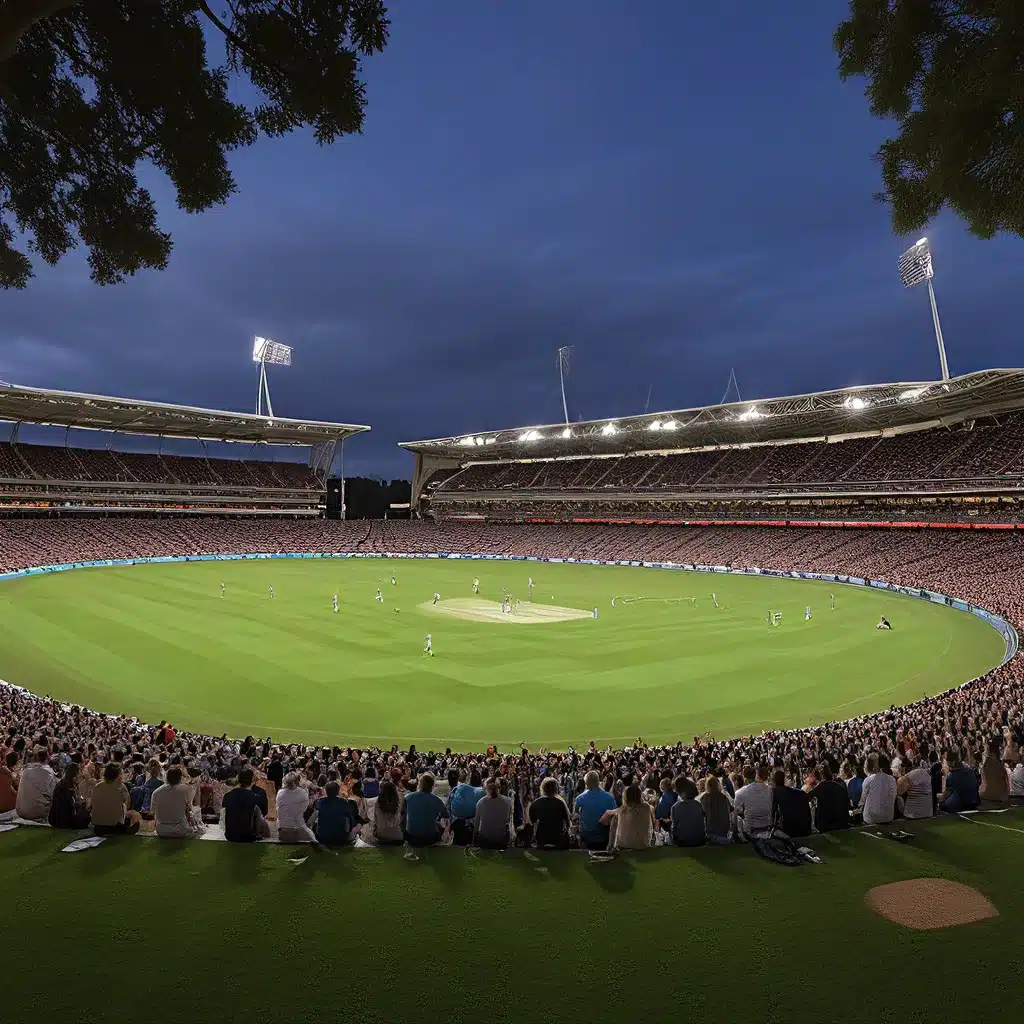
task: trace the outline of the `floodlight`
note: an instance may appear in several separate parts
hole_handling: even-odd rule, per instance
[[[920,387],[922,388],[917,388],[909,389],[901,393],[899,397],[901,400],[908,401],[914,400],[920,397],[928,388]]]
[[[615,424],[611,422],[602,427],[601,433],[604,435],[612,435],[617,432],[617,428]]]
[[[846,399],[844,403],[846,408],[857,411],[862,410],[868,407],[870,403],[866,400],[857,396],[851,396]]]
[[[570,427],[565,427],[561,433],[561,437],[566,439],[571,438],[572,435]]]
[[[671,431],[673,431],[677,429],[679,425],[676,421],[672,420],[668,420],[663,423],[661,429]]]
[[[475,440],[472,436],[461,438],[461,440],[457,443],[464,446],[475,446]]]
[[[520,435],[518,439],[521,442],[540,440],[543,436],[535,429],[531,429],[524,432]]]
[[[652,431],[658,431],[662,429],[662,424],[660,420],[654,420],[648,425],[648,429]]]
[[[292,347],[266,338],[256,337],[254,341],[253,352],[253,361],[274,365],[290,366],[292,362]]]
[[[756,406],[751,406],[739,415],[739,419],[747,421],[763,418],[766,414],[762,413]]]
[[[485,440],[484,444],[489,445],[493,444],[496,442],[496,438],[492,437],[490,437],[486,439]]]
[[[259,364],[260,370],[257,406],[257,415],[263,415],[263,402],[266,401],[267,414],[273,416],[266,371],[267,365],[292,366],[292,347],[266,338],[256,336],[254,340],[252,354],[253,361]]]
[[[949,379],[948,366],[932,281],[935,273],[927,237],[921,239],[900,256],[898,267],[900,278],[905,287],[911,288],[923,282],[927,284],[943,382]]]

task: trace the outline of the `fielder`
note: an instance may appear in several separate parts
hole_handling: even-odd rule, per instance
[[[435,592],[433,596],[433,600],[432,602],[434,606],[441,600],[439,592]]]
[[[423,655],[426,656],[433,657],[432,642],[431,634],[426,634],[425,638],[425,642],[423,650]]]
[[[382,593],[380,587],[376,588],[375,600],[378,602],[383,603],[383,598]]]
[[[270,585],[268,589],[270,599],[275,599],[275,590],[273,585]]]
[[[478,595],[479,593],[479,579],[474,577],[472,584],[473,594]]]
[[[338,595],[336,592],[333,596],[332,607],[332,612],[337,613],[339,609],[339,604]]]

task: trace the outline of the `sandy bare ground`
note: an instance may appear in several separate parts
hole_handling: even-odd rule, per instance
[[[963,925],[998,916],[998,912],[983,894],[964,884],[941,878],[917,878],[875,887],[866,894],[866,901],[873,910],[895,923],[914,930],[928,930]]]
[[[425,602],[419,606],[422,610],[474,621],[515,624],[534,624],[560,622],[592,617],[591,611],[549,605],[521,604],[519,610],[506,614],[501,613],[501,603],[474,598],[456,598],[443,600],[434,605],[430,602]]]

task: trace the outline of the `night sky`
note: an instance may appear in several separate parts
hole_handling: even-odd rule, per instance
[[[769,5],[751,0],[705,6],[673,0],[525,0],[501,5],[469,0],[394,0],[391,43],[366,69],[369,102],[364,134],[319,150],[307,135],[264,141],[232,158],[240,193],[226,206],[192,218],[177,211],[165,182],[147,177],[176,244],[170,268],[103,289],[91,283],[81,258],[40,270],[26,293],[0,293],[0,378],[11,382],[253,411],[257,372],[249,357],[254,333],[294,345],[294,367],[271,372],[275,413],[371,424],[373,432],[346,445],[347,473],[391,476],[411,473],[411,459],[395,442],[561,419],[556,350],[575,346],[568,386],[571,418],[625,415],[658,410],[719,402],[733,366],[744,399],[890,380],[932,379],[939,374],[926,292],[901,288],[895,262],[909,240],[893,236],[887,209],[871,199],[881,180],[872,156],[887,128],[869,116],[860,81],[839,83],[830,35],[847,10],[844,0]],[[974,241],[950,214],[929,228],[951,373],[1019,364],[1020,271],[1024,241]]]

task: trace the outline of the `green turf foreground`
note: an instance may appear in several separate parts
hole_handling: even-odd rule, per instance
[[[0,919],[7,923],[0,1014],[8,1021],[289,1021],[664,1021],[968,1021],[993,1012],[1001,1019],[1018,1020],[1024,984],[1018,965],[1024,910],[1019,868],[1024,854],[1024,813],[986,817],[1001,827],[951,819],[909,825],[915,839],[904,845],[852,833],[811,841],[826,863],[791,869],[765,863],[749,849],[662,850],[593,866],[583,855],[515,852],[473,858],[452,850],[423,851],[418,861],[405,861],[401,850],[312,855],[301,865],[289,861],[309,851],[281,846],[232,847],[222,843],[114,839],[81,854],[59,853],[68,837],[29,827],[0,835]],[[983,891],[1001,914],[998,918],[943,931],[912,932],[877,917],[863,904],[866,891],[877,884],[925,876],[954,879]]]
[[[563,747],[569,744],[673,741],[709,731],[719,737],[846,718],[936,693],[982,673],[1001,659],[1004,641],[996,631],[974,616],[890,593],[817,582],[620,567],[485,561],[327,559],[184,563],[76,570],[0,584],[0,677],[104,712],[131,713],[150,723],[168,718],[183,729],[317,742],[416,743],[422,748],[482,749],[488,744]],[[458,620],[431,612],[430,598],[469,598],[473,577],[480,577],[482,598],[498,601],[503,588],[525,600],[529,575],[535,579],[534,602],[599,612],[599,618],[530,625]],[[772,629],[764,622],[769,609],[783,611],[783,626]],[[891,634],[873,628],[883,613],[894,623]],[[421,655],[427,632],[433,635],[435,658]],[[339,614],[330,610],[335,591],[342,602]],[[373,600],[379,585],[385,601]]]

